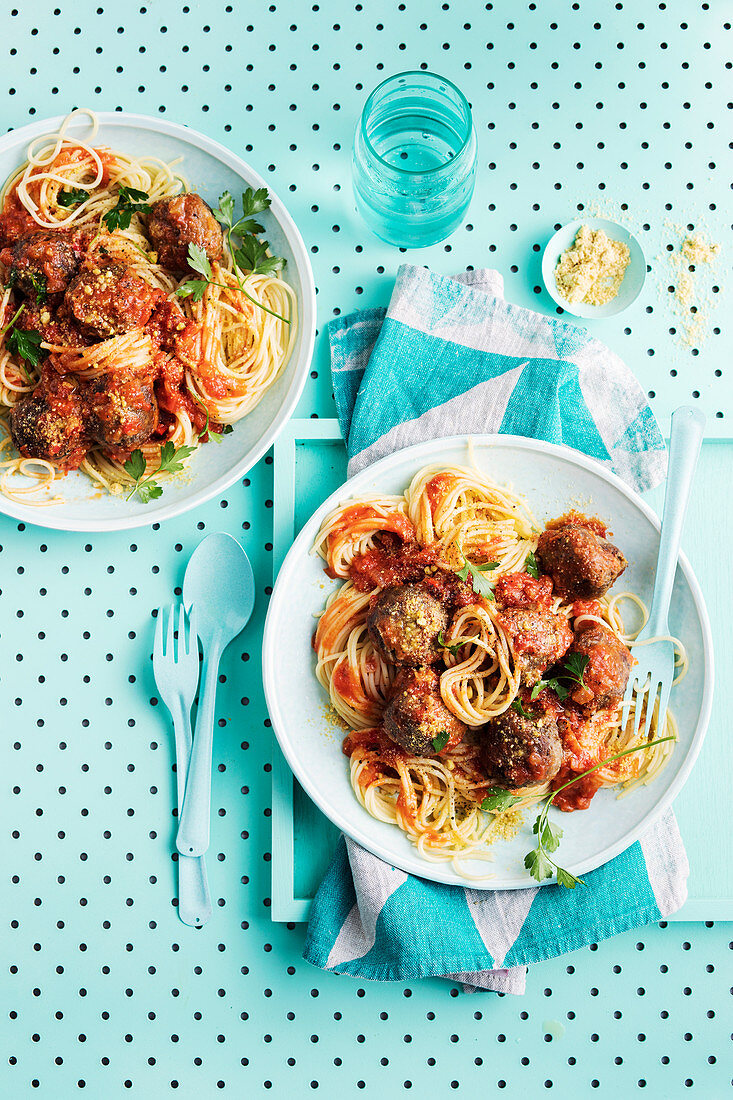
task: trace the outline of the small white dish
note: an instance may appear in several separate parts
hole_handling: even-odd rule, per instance
[[[546,289],[555,302],[571,315],[586,319],[604,318],[614,316],[627,308],[636,300],[644,285],[647,267],[643,251],[637,239],[626,228],[614,221],[598,217],[584,217],[566,224],[551,237],[544,250],[542,261],[542,276]],[[584,225],[594,230],[602,229],[610,239],[624,243],[629,247],[630,260],[617,295],[604,305],[595,306],[580,302],[571,303],[558,292],[555,281],[555,270],[562,254],[572,246],[579,229]]]

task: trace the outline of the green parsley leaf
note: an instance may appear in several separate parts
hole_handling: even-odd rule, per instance
[[[523,717],[529,719],[536,717],[525,709],[521,701],[517,696],[513,701],[510,707]]]
[[[283,267],[285,260],[281,257],[271,257],[267,255],[269,246],[268,242],[260,240],[251,233],[243,238],[240,248],[235,250],[234,259],[237,266],[243,271],[254,274],[272,275]]]
[[[474,566],[466,557],[461,548],[464,561],[464,566],[459,570],[455,570],[461,580],[467,581],[470,575],[472,588],[476,593],[486,599],[493,601],[494,597],[493,591],[491,586],[487,579],[482,576],[483,571],[495,569],[499,563],[486,563],[480,566]]]
[[[264,211],[270,207],[271,203],[267,189],[263,187],[256,190],[248,188],[242,193],[242,205],[244,217],[248,217]]]
[[[223,225],[231,228],[234,214],[234,198],[227,189],[219,198],[219,208],[213,211],[214,217]]]
[[[183,298],[191,296],[194,302],[201,301],[209,283],[209,280],[199,280],[189,279],[178,287],[176,291],[176,296]]]
[[[188,251],[187,258],[189,266],[198,273],[204,276],[207,281],[211,281],[213,276],[210,262],[205,250],[195,243],[191,242],[188,247]]]
[[[541,834],[541,842],[546,851],[552,852],[556,851],[563,835],[563,830],[552,822],[546,817]]]
[[[34,366],[38,366],[39,362],[46,357],[47,352],[40,347],[43,338],[40,332],[33,330],[23,330],[12,328],[7,338],[6,343],[8,350]]]
[[[233,429],[232,424],[224,424],[220,433],[207,426],[203,432],[199,433],[199,439],[202,435],[206,435],[208,441],[219,443],[221,442],[224,436],[232,433]]]
[[[489,811],[502,812],[508,809],[521,800],[521,796],[517,796],[502,788],[492,787],[487,790],[480,808],[484,811]]]
[[[442,751],[446,746],[449,740],[449,735],[447,731],[443,730],[438,733],[431,741],[436,752]]]
[[[535,579],[539,579],[539,567],[534,552],[530,551],[526,558],[524,567],[525,571]]]
[[[561,701],[567,698],[569,691],[558,678],[540,679],[532,689],[530,699],[534,700],[544,688],[548,688],[554,691],[558,696]]]
[[[196,448],[185,446],[176,448],[172,442],[168,441],[161,448],[159,467],[145,477],[146,461],[141,449],[136,449],[125,463],[124,468],[135,483],[126,499],[130,500],[135,494],[143,504],[162,495],[163,489],[154,480],[155,475],[162,472],[174,473],[179,472],[184,468],[182,460],[188,457]]]
[[[66,208],[78,205],[89,197],[89,192],[82,189],[73,189],[69,190],[61,189],[57,195],[57,203],[61,206]]]
[[[183,446],[176,448],[172,442],[168,440],[161,449],[159,472],[181,472],[184,468],[183,461],[195,451],[195,447]]]
[[[537,848],[527,853],[525,857],[524,864],[531,876],[540,882],[552,877],[554,869],[554,865],[541,848]]]
[[[139,498],[142,503],[148,503],[153,499],[160,497],[163,492],[163,488],[153,481],[141,483],[138,487],[138,494]]]
[[[145,201],[149,197],[146,192],[122,185],[119,187],[117,204],[103,216],[102,220],[104,221],[109,232],[113,232],[116,228],[125,229],[129,227],[133,213],[149,212],[151,208],[149,203]]]
[[[557,879],[557,885],[570,889],[575,889],[576,885],[580,884],[585,885],[584,881],[561,867],[557,865],[556,869]]]
[[[562,665],[567,671],[568,676],[582,687],[585,687],[583,679],[583,675],[589,661],[589,657],[576,653],[569,653]]]
[[[143,453],[139,448],[132,452],[129,459],[124,464],[124,468],[129,475],[136,481],[140,479],[145,472],[146,462]]]

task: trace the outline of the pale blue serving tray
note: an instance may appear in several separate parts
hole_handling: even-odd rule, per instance
[[[723,706],[718,703],[697,765],[674,806],[691,864],[688,901],[672,920],[733,920],[733,866],[725,857],[730,832],[722,825],[729,811],[730,777],[733,772],[733,747]],[[273,758],[273,846],[272,885],[273,919],[284,921],[307,921],[314,892],[326,868],[338,836],[337,830],[304,794],[275,743]],[[346,454],[337,419],[296,419],[291,421],[275,445],[274,565],[276,574],[297,532],[321,502],[346,479]],[[723,682],[733,659],[733,643],[725,610],[731,606],[731,574],[720,569],[720,547],[730,545],[733,538],[733,511],[720,509],[719,486],[730,470],[733,456],[732,443],[718,436],[705,439],[683,543],[702,586],[711,616],[721,699]],[[658,513],[663,505],[663,486],[645,496]]]
[[[316,970],[301,959],[305,927],[301,922],[332,842],[306,800],[296,804],[288,879],[278,897],[303,899],[289,922],[272,921],[271,868],[280,891],[283,844],[279,815],[273,837],[272,773],[278,767],[261,690],[259,651],[273,564],[273,510],[282,531],[280,487],[298,477],[297,525],[343,477],[343,450],[326,435],[321,446],[304,439],[275,495],[270,455],[221,498],[187,514],[125,536],[52,533],[0,517],[0,734],[3,910],[0,1096],[3,1100],[254,1097],[551,1096],[677,1100],[697,1090],[706,1100],[720,1100],[730,1092],[730,925],[711,921],[647,927],[531,968],[525,997],[468,996],[447,980],[365,983]],[[82,106],[143,113],[190,125],[229,147],[254,167],[287,203],[310,252],[318,294],[318,326],[358,306],[386,305],[400,262],[427,263],[446,274],[485,264],[503,273],[507,300],[551,314],[555,305],[542,288],[540,255],[554,228],[596,205],[639,235],[650,267],[642,295],[626,313],[588,326],[632,368],[662,422],[679,403],[700,402],[712,434],[728,435],[733,409],[729,362],[731,299],[730,5],[727,0],[508,2],[480,0],[247,1],[143,0],[126,6],[98,0],[15,0],[3,10],[2,130]],[[151,679],[152,611],[179,591],[187,558],[202,536],[223,529],[243,541],[258,583],[256,615],[222,663],[214,757],[214,815],[209,869],[215,917],[202,931],[185,928],[176,915],[174,738]],[[446,243],[406,255],[378,241],[356,215],[349,180],[351,136],[365,95],[389,73],[424,66],[455,80],[471,101],[479,142],[478,184],[464,223]],[[691,829],[698,835],[691,888],[711,905],[698,915],[731,915],[729,871],[714,860],[730,820],[729,801],[717,784],[728,752],[721,691],[710,735],[678,813],[692,855]],[[701,276],[709,301],[704,342],[692,347],[678,340],[665,252],[692,223],[723,245],[719,263]],[[697,571],[711,557],[703,541],[730,546],[729,448],[707,446],[686,544]],[[298,411],[300,417],[334,417],[327,343],[322,333]],[[725,558],[705,585],[713,615],[731,603]],[[717,625],[718,669],[731,667],[731,643]]]

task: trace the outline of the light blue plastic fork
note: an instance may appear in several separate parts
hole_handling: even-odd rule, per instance
[[[196,692],[199,676],[199,656],[195,614],[193,609],[186,629],[187,617],[184,605],[179,606],[177,647],[175,635],[175,604],[169,610],[167,633],[164,628],[164,610],[159,608],[156,626],[153,655],[154,676],[160,696],[170,712],[174,725],[176,756],[177,797],[179,821],[183,806],[192,742],[190,711]],[[201,927],[211,918],[212,910],[204,858],[178,854],[178,914],[183,923],[195,927]]]
[[[697,409],[683,405],[672,414],[667,478],[659,550],[651,608],[648,621],[632,645],[632,650],[637,663],[629,680],[623,702],[622,723],[624,727],[634,706],[634,741],[640,731],[643,716],[643,738],[648,740],[655,700],[659,697],[657,729],[662,729],[674,677],[675,659],[673,642],[669,640],[668,615],[679,554],[681,537],[691,488],[701,445],[705,421],[704,414]]]

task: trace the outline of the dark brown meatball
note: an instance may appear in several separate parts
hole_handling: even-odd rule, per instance
[[[528,719],[511,708],[489,722],[483,730],[482,751],[482,761],[488,775],[509,790],[515,790],[528,786],[540,785],[550,781],[559,771],[562,759],[562,748],[555,719],[550,715],[542,714]]]
[[[588,662],[582,674],[583,686],[579,686],[572,694],[573,701],[580,705],[587,715],[603,708],[615,706],[622,700],[634,660],[628,648],[605,625],[594,623],[585,630],[577,634],[571,651],[588,657]]]
[[[416,666],[435,663],[440,657],[440,649],[437,642],[438,634],[448,627],[449,615],[441,602],[419,585],[407,584],[387,589],[380,593],[370,611],[367,620],[368,631],[375,647],[382,656],[398,665]]]
[[[17,450],[26,457],[48,460],[70,469],[79,465],[87,450],[82,402],[77,384],[70,378],[60,376],[51,369],[44,369],[41,380],[33,392],[16,405],[11,412],[10,421],[12,441]]]
[[[48,294],[63,293],[79,266],[79,252],[64,233],[51,231],[34,233],[21,239],[10,249],[5,250],[0,258],[4,262],[10,260],[9,282],[33,298],[43,302]]]
[[[535,685],[547,669],[565,654],[572,642],[573,635],[564,617],[548,611],[540,611],[516,608],[508,608],[501,613],[500,620],[512,640],[516,667],[520,671],[522,684]]]
[[[158,422],[158,406],[154,395],[152,383],[149,379],[121,378],[104,374],[85,385],[84,395],[86,432],[90,440],[120,451],[128,451],[148,441]]]
[[[625,557],[617,547],[588,528],[578,525],[568,525],[547,530],[540,536],[537,548],[537,556],[543,572],[552,575],[555,593],[567,599],[593,599],[604,595],[623,572],[627,564]]]
[[[439,738],[444,747],[452,747],[460,742],[467,728],[445,705],[440,694],[438,673],[431,667],[401,669],[392,686],[391,700],[384,714],[384,729],[388,736],[408,752],[418,756],[435,755],[436,748],[432,740]]]
[[[162,199],[152,204],[147,221],[148,234],[158,255],[158,262],[165,267],[179,273],[192,271],[188,264],[188,246],[193,243],[204,249],[209,261],[221,260],[223,248],[221,228],[214,217],[208,204],[197,194],[191,193],[172,198]]]
[[[74,279],[68,288],[65,298],[66,307],[82,330],[97,339],[105,339],[145,325],[162,294],[139,277],[130,269],[118,264],[83,271]]]
[[[89,337],[80,330],[72,318],[68,316],[64,309],[55,309],[53,303],[45,302],[40,305],[28,298],[24,303],[24,307],[15,324],[17,329],[40,332],[44,342],[54,345],[80,347],[89,344]]]

